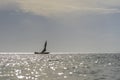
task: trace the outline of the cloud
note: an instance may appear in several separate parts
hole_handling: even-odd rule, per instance
[[[18,7],[14,5],[14,9],[13,7],[12,9],[13,5],[10,5],[5,7],[1,9],[0,10],[0,34],[1,42],[0,40],[1,45],[0,47],[0,51],[21,51],[22,48],[22,51],[27,51],[29,50],[27,49],[32,50],[34,45],[35,46],[37,47],[33,49],[36,49],[41,46],[38,44],[42,39],[46,40],[47,35],[50,34],[50,27],[53,26],[51,22],[53,22],[53,21],[48,19],[47,17],[38,15],[34,15],[30,13],[26,13],[22,11]],[[31,48],[28,46],[32,46]]]
[[[101,0],[99,1],[98,1],[100,5],[106,7],[104,6],[109,7],[120,7],[120,1],[118,0]]]
[[[91,12],[94,13],[120,13],[120,10],[115,8],[108,8],[105,6],[102,5],[112,6],[114,5],[115,7],[115,4],[119,4],[117,2],[117,0],[115,1],[111,0],[110,2],[106,1],[101,0],[103,1],[91,0],[93,1],[85,0],[84,1],[82,0],[77,1],[79,0],[35,0],[37,1],[29,0],[29,1],[27,0],[23,1],[19,0],[18,3],[20,3],[22,9],[24,9],[24,11],[28,12],[32,12],[37,14],[50,15],[56,15],[73,12],[76,11],[74,12],[87,13]],[[101,3],[100,5],[98,4]]]
[[[107,1],[99,0],[101,1],[95,0],[90,0],[92,1],[88,0],[9,0],[11,1],[6,0],[2,1],[4,0],[0,0],[0,6],[3,5],[1,6],[7,5],[11,3],[15,3],[16,4],[25,12],[31,12],[35,14],[42,15],[56,15],[63,14],[67,13],[65,14],[72,12],[88,13],[120,13],[120,11],[118,7],[119,7],[120,3],[120,1],[118,0],[111,0]]]

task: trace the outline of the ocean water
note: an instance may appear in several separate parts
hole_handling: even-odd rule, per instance
[[[42,55],[26,54],[0,54],[0,80],[120,80],[120,54],[52,54]]]

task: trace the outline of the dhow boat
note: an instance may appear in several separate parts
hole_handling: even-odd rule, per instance
[[[49,54],[51,52],[46,52],[47,42],[47,40],[44,45],[44,49],[40,52],[34,52],[34,54]]]

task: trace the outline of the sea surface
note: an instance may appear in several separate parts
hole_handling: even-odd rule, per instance
[[[120,54],[43,54],[38,55],[32,54],[0,54],[0,80],[120,80]]]

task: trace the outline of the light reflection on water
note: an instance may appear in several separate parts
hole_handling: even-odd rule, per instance
[[[0,80],[120,80],[120,75],[119,77],[120,71],[120,54],[82,54],[73,54],[75,55],[69,54],[58,54],[40,55],[20,55],[13,55],[1,54],[0,57]]]

